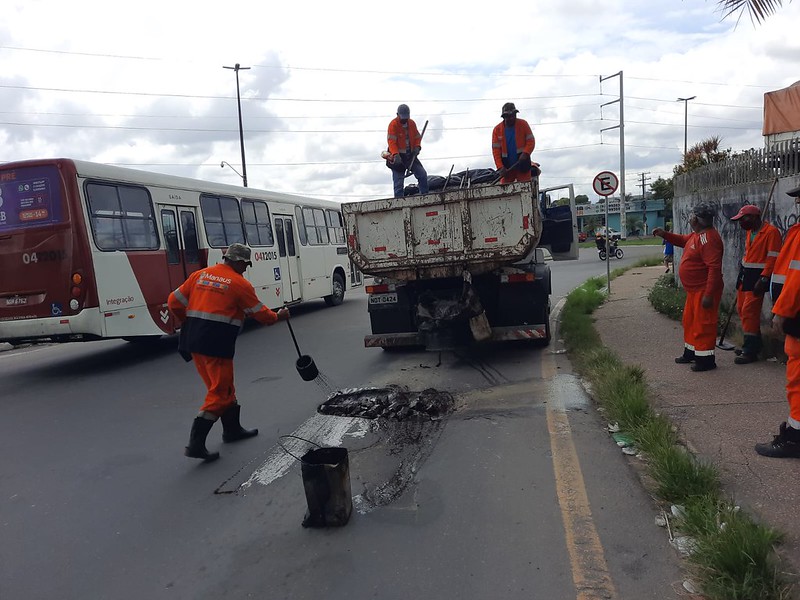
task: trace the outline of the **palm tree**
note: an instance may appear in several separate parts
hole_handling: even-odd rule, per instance
[[[769,16],[776,12],[777,8],[782,6],[784,0],[718,0],[718,5],[724,14],[722,18],[726,18],[734,13],[748,11],[752,20],[757,23],[761,23]]]

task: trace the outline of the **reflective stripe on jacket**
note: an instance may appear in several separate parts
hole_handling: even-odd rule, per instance
[[[780,231],[769,223],[763,222],[761,227],[752,237],[749,231],[745,231],[745,252],[742,262],[741,287],[742,291],[752,291],[756,283],[760,277],[771,277],[782,243]]]
[[[408,153],[413,149],[421,146],[421,136],[415,122],[411,119],[407,119],[407,130],[402,124],[398,116],[390,122],[387,134],[388,150],[392,155]],[[411,148],[407,144],[407,135],[410,140]]]
[[[529,155],[534,151],[535,145],[535,139],[531,129],[527,121],[517,117],[514,128],[517,148],[513,150],[516,154],[525,153]],[[497,170],[504,166],[503,159],[509,157],[509,152],[506,144],[505,133],[505,120],[494,127],[492,135],[492,152]]]
[[[784,285],[777,299],[773,298],[774,304],[772,312],[777,315],[787,318],[793,318],[800,313],[800,230],[796,224],[788,231],[784,244],[777,261],[775,274],[778,275],[778,267],[786,270],[782,273],[785,277]]]
[[[180,345],[182,351],[223,358],[233,358],[235,350],[235,341],[246,317],[252,317],[264,324],[277,322],[277,314],[261,303],[258,299],[252,284],[227,264],[222,263],[192,273],[186,281],[168,297],[168,306],[178,320],[182,321]]]

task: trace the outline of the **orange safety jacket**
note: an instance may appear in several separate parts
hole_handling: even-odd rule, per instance
[[[421,136],[415,122],[411,119],[407,119],[407,128],[403,126],[398,116],[390,122],[387,134],[388,150],[392,155],[409,153],[414,149],[421,146]]]
[[[783,284],[783,288],[773,306],[772,313],[785,318],[795,318],[800,312],[800,237],[798,225],[794,225],[787,233],[786,240],[778,258],[778,262],[786,267]]]
[[[782,243],[780,231],[769,223],[763,222],[761,227],[752,237],[750,231],[745,231],[745,253],[741,263],[742,269],[742,284],[740,288],[743,291],[753,291],[755,284],[760,277],[770,278],[773,272],[776,260],[779,254]]]
[[[514,126],[516,143],[517,147],[515,150],[515,154],[526,153],[529,155],[534,151],[535,145],[535,139],[531,129],[527,121],[517,118]],[[509,154],[506,142],[505,133],[505,120],[494,127],[492,135],[492,150],[496,168],[499,169],[504,167],[504,159],[508,158]]]
[[[679,274],[680,280],[687,292],[703,290],[703,295],[711,297],[721,293],[723,288],[722,266],[723,242],[718,232],[712,227],[701,232],[685,235],[668,232],[663,233],[663,238],[677,247],[685,248],[680,261]]]
[[[787,277],[789,269],[789,265],[795,252],[789,247],[800,242],[800,223],[792,226],[787,232],[784,238],[783,245],[778,257],[775,262],[772,275],[770,289],[771,298],[774,304],[779,297]]]
[[[277,314],[260,302],[251,283],[227,264],[221,263],[192,273],[182,285],[171,293],[168,299],[168,307],[179,321],[183,322],[179,346],[181,353],[195,353],[222,358],[233,358],[235,350],[235,341],[246,317],[252,317],[264,325],[277,322]]]

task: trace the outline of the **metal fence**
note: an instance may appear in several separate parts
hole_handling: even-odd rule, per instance
[[[718,163],[713,163],[676,177],[674,183],[675,196],[682,196],[694,192],[710,190],[748,183],[757,183],[800,173],[800,138],[780,141],[767,149],[751,150]]]

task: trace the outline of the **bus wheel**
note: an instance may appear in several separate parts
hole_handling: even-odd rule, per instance
[[[337,306],[343,303],[345,292],[345,283],[343,277],[338,273],[333,274],[332,294],[324,297],[325,303],[329,306]]]

